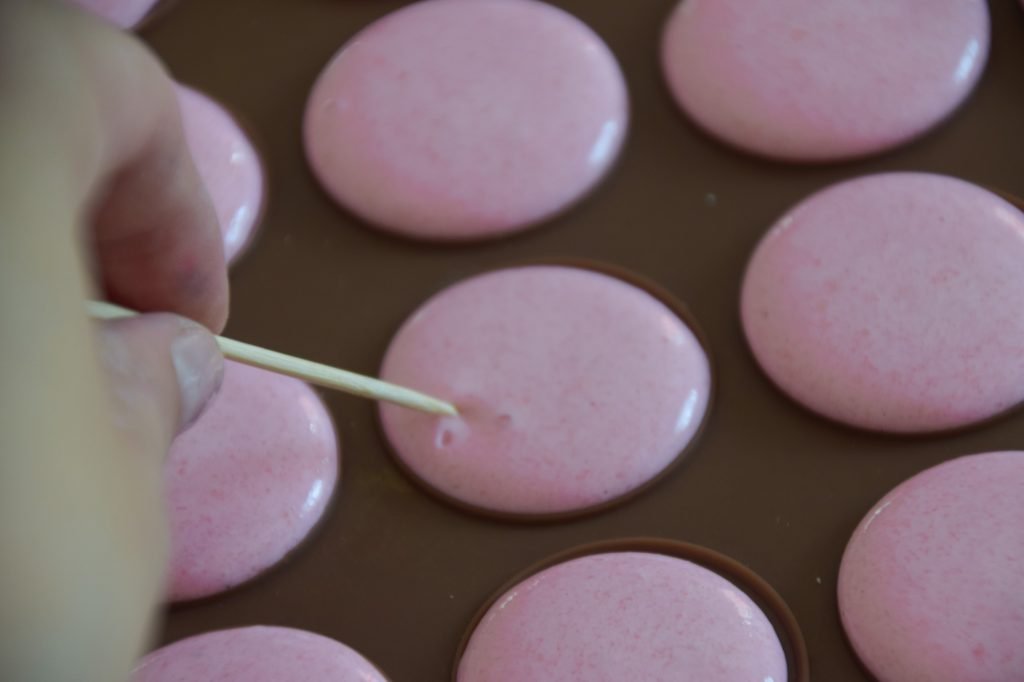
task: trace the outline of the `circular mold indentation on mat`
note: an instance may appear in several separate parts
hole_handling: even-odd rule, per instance
[[[432,491],[463,507],[507,518],[550,519],[600,509],[641,489],[663,474],[696,438],[704,422],[712,390],[711,364],[701,340],[678,310],[650,290],[594,269],[554,265],[530,265],[489,272],[466,279],[435,295],[412,314],[392,340],[383,363],[381,378],[453,401],[461,411],[459,417],[437,417],[386,404],[380,405],[381,424],[400,464]]]
[[[388,682],[383,674],[359,653],[335,640],[307,631],[283,627],[251,626],[212,632],[194,636],[156,650],[145,656],[133,672],[131,682],[287,682],[297,680],[341,682]]]
[[[212,595],[248,581],[280,561],[306,538],[325,512],[338,478],[339,447],[331,418],[316,393],[305,382],[228,360],[221,389],[198,421],[176,439],[164,468],[167,512],[171,531],[171,549],[167,591],[169,600],[180,601]]]
[[[894,173],[866,176],[834,185],[812,195],[783,216],[760,242],[749,263],[743,285],[741,308],[743,325],[754,356],[769,377],[788,395],[816,413],[855,427],[894,433],[940,432],[971,425],[997,416],[1024,401],[1024,212],[983,188],[954,178],[921,173]]]
[[[887,682],[922,680],[933,682],[984,682],[1021,679],[1024,668],[1024,452],[995,452],[962,457],[925,470],[896,487],[864,517],[847,546],[839,572],[838,589],[840,616],[848,637],[859,658],[874,676]]]
[[[663,33],[662,62],[669,89],[681,108],[704,130],[728,143],[757,154],[792,161],[829,161],[869,155],[909,141],[942,121],[966,99],[983,71],[990,43],[989,13],[984,0],[682,0],[670,17]]]
[[[549,558],[515,577],[478,611],[459,645],[453,669],[452,682],[508,682],[528,679],[554,682],[586,679],[736,681],[808,682],[808,655],[800,629],[786,604],[764,580],[734,560],[706,548],[670,540],[640,538],[608,541],[579,547]]]
[[[335,201],[382,229],[412,237],[447,241],[487,238],[526,228],[548,219],[579,200],[604,177],[617,157],[628,125],[628,98],[623,74],[609,48],[587,25],[559,8],[533,0],[428,0],[403,7],[367,27],[339,51],[318,78],[307,105],[304,127],[306,154],[316,176]]]

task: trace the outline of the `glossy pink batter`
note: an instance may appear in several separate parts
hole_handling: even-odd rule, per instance
[[[864,518],[847,547],[840,569],[838,591],[841,620],[853,647],[865,665],[882,682],[918,680],[933,682],[1008,682],[1024,679],[1024,452],[998,452],[959,458],[925,471],[895,488]]]
[[[146,656],[133,672],[132,682],[386,682],[384,676],[369,662],[354,650],[334,640],[306,631],[280,627],[254,626],[213,632],[192,637],[157,650]]]
[[[678,103],[701,128],[729,143],[755,153],[788,160],[821,161],[863,156],[901,144],[939,123],[965,99],[982,73],[989,49],[989,16],[985,0],[683,0],[669,19],[663,36],[662,59],[667,82]]]
[[[742,291],[742,321],[754,355],[771,379],[794,399],[822,415],[860,428],[903,433],[940,431],[960,427],[992,417],[1024,401],[1024,213],[988,191],[954,178],[918,173],[870,175],[835,185],[815,194],[787,213],[762,240],[749,264]]]
[[[158,0],[70,0],[75,4],[89,10],[122,28],[131,28],[138,24],[149,12],[157,4]]]
[[[371,25],[346,45],[321,74],[309,100],[305,120],[305,144],[311,166],[328,193],[357,215],[380,227],[414,237],[446,240],[488,237],[526,227],[552,216],[580,198],[605,175],[618,153],[627,129],[628,105],[624,79],[610,50],[593,31],[563,10],[532,0],[427,0],[406,6]]]
[[[382,378],[455,401],[461,416],[441,418],[385,404],[380,405],[384,431],[400,459],[421,479],[444,494],[478,508],[513,514],[549,514],[585,509],[620,497],[651,480],[669,466],[695,435],[707,412],[711,373],[705,352],[691,330],[665,305],[646,292],[613,277],[586,270],[549,265],[502,270],[478,276],[445,290],[426,303],[409,319],[393,340],[383,363]]]
[[[264,192],[263,170],[258,156],[251,143],[228,112],[208,97],[190,88],[179,86],[177,90],[187,142],[196,166],[216,209],[224,240],[225,255],[229,262],[234,260],[249,242],[262,209]]]
[[[338,477],[339,450],[330,416],[313,390],[298,380],[227,361],[222,388],[200,420],[174,442],[165,470],[165,484],[171,532],[171,555],[168,591],[171,601],[204,597],[242,583],[279,561],[305,538],[324,512]]]
[[[592,555],[560,564],[530,577],[499,598],[476,627],[459,664],[457,682],[522,682],[533,679],[549,682],[639,681],[650,682],[787,682],[785,653],[773,627],[759,607],[741,590],[717,574],[688,561],[662,555],[630,552]]]

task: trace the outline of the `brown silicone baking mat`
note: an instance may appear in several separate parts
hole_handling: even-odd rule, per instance
[[[807,639],[813,679],[837,682],[867,681],[841,631],[835,597],[836,576],[844,545],[861,516],[894,485],[931,465],[963,454],[1024,447],[1024,414],[1017,412],[971,431],[937,437],[895,438],[857,432],[816,418],[788,400],[763,377],[744,343],[738,317],[738,295],[745,262],[759,237],[784,210],[814,190],[844,178],[887,169],[944,172],[1019,196],[1024,190],[1024,10],[1012,0],[990,1],[994,41],[985,74],[965,106],[941,127],[911,145],[869,160],[821,166],[769,163],[731,150],[701,134],[678,112],[663,85],[658,62],[661,27],[676,0],[567,0],[554,2],[589,24],[610,44],[627,77],[632,103],[631,129],[619,166],[587,201],[542,227],[502,241],[466,246],[434,246],[393,238],[366,227],[330,202],[307,169],[300,141],[304,103],[316,76],[334,52],[363,26],[406,3],[393,0],[178,0],[156,16],[140,33],[162,55],[175,77],[214,96],[233,110],[250,131],[268,169],[269,197],[260,234],[232,271],[233,297],[229,336],[366,373],[375,373],[392,334],[411,311],[442,287],[483,270],[539,259],[585,258],[621,266],[652,279],[686,303],[706,333],[716,365],[717,395],[703,437],[680,466],[642,495],[594,516],[548,524],[501,522],[467,514],[429,496],[399,470],[387,453],[371,403],[337,394],[324,395],[343,441],[342,481],[334,504],[312,538],[279,568],[231,593],[170,609],[161,643],[215,629],[256,624],[292,625],[333,637],[359,650],[396,682],[449,680],[454,655],[464,630],[480,606],[508,579],[546,557],[584,543],[633,536],[668,538],[706,546],[747,565],[774,587],[792,609]]]

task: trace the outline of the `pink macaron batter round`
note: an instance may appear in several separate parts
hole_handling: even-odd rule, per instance
[[[898,433],[936,432],[967,426],[996,416],[1024,401],[1024,214],[999,196],[957,178],[921,173],[894,173],[860,177],[821,190],[786,213],[760,242],[748,266],[743,284],[741,307],[744,330],[755,357],[768,376],[789,396],[817,413],[857,428]]]
[[[663,33],[662,64],[670,91],[682,109],[700,127],[717,138],[750,152],[784,160],[816,162],[850,158],[879,152],[911,140],[941,122],[966,99],[983,71],[990,43],[989,14],[985,0],[682,0],[670,17]]]
[[[417,310],[394,337],[383,362],[382,378],[453,401],[460,411],[459,417],[437,417],[382,403],[380,411],[384,431],[400,461],[428,486],[450,498],[479,509],[514,515],[560,514],[599,506],[637,489],[662,473],[696,436],[707,411],[711,385],[710,363],[698,338],[674,312],[647,291],[597,271],[557,266],[527,266],[481,274],[442,291]]]
[[[86,9],[122,28],[132,28],[142,21],[159,0],[69,0],[74,4]]]
[[[787,682],[786,655],[776,631],[760,607],[742,590],[718,574],[686,560],[652,553],[621,552],[591,555],[562,563],[530,576],[497,599],[471,634],[458,666],[457,682],[521,682],[528,679],[549,682],[594,682],[636,680],[647,682]]]
[[[191,637],[154,651],[143,658],[133,672],[131,682],[386,682],[386,678],[369,661],[352,649],[336,641],[314,633],[285,627],[252,626],[212,632]]]
[[[609,170],[625,138],[629,106],[624,78],[611,51],[591,29],[565,11],[535,0],[427,0],[405,6],[367,27],[342,48],[319,76],[308,102],[304,127],[306,153],[313,170],[326,191],[344,207],[379,228],[422,239],[457,240],[491,237],[534,225],[565,209],[588,192]]]
[[[194,162],[214,205],[224,240],[225,257],[229,262],[235,260],[250,242],[261,214],[264,200],[264,172],[258,155],[252,144],[231,115],[219,104],[207,96],[193,89],[178,85],[177,92],[186,140]]]
[[[844,628],[861,661],[880,682],[1008,682],[1024,679],[1024,452],[995,452],[958,458],[919,473],[890,492],[865,516],[851,539],[842,560],[838,585],[839,608]]]
[[[329,414],[315,392],[302,381],[230,361],[226,362],[222,387],[200,419],[174,441],[164,471],[167,509],[171,533],[171,553],[168,583],[168,599],[185,600],[207,596],[230,588],[252,578],[272,566],[303,541],[323,514],[338,479],[339,446]]]

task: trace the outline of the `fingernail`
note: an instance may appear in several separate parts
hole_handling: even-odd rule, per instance
[[[197,419],[220,386],[223,372],[223,356],[212,334],[200,327],[196,326],[185,330],[172,342],[171,353],[179,387],[180,403],[180,429],[184,429]]]

